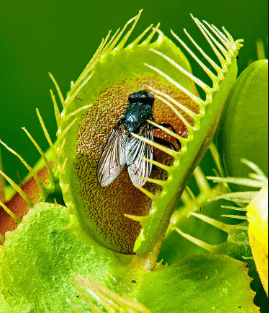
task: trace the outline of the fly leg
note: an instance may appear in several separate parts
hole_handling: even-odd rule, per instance
[[[154,142],[158,143],[167,147],[174,150],[174,151],[178,151],[177,150],[173,144],[165,140],[158,137],[154,136]],[[156,170],[157,168],[157,167],[154,163],[153,166],[152,170]],[[156,161],[156,157],[154,152],[153,160]]]
[[[174,150],[174,151],[178,151],[177,150],[173,144],[165,140],[158,137],[155,137],[154,135],[154,142],[158,143],[167,147]]]
[[[158,123],[162,126],[168,128],[170,127],[175,134],[176,132],[174,128],[171,124],[167,123]],[[181,145],[178,139],[176,138],[175,138],[177,142],[177,143],[181,149]],[[176,149],[173,150],[178,151]]]

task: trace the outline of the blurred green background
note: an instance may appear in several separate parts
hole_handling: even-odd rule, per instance
[[[171,38],[170,28],[193,48],[183,31],[185,27],[203,48],[208,46],[197,29],[189,14],[214,24],[218,27],[225,26],[235,39],[243,38],[245,42],[244,48],[240,51],[239,66],[239,73],[246,67],[249,59],[256,59],[256,51],[255,42],[258,37],[267,43],[268,12],[268,4],[266,0],[234,0],[218,1],[206,0],[202,1],[196,0],[166,0],[146,1],[138,0],[134,2],[120,0],[108,1],[101,0],[97,1],[78,0],[74,1],[8,0],[0,0],[0,7],[0,121],[0,138],[25,158],[29,164],[33,166],[40,156],[20,127],[25,126],[44,150],[48,147],[35,113],[35,107],[39,108],[52,138],[55,139],[56,126],[49,90],[54,87],[48,75],[49,70],[53,74],[65,95],[69,89],[70,81],[77,78],[97,48],[101,40],[111,28],[114,32],[119,27],[123,27],[127,20],[136,15],[142,7],[144,10],[132,38],[140,33],[152,23],[156,24],[161,21],[161,30]],[[27,171],[17,158],[8,152],[5,148],[1,148],[5,172],[17,182],[16,170],[22,178],[26,175]],[[202,73],[199,68],[194,68],[194,73],[201,77]]]

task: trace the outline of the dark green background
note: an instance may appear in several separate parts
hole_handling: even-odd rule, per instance
[[[247,65],[248,59],[256,59],[255,39],[262,38],[266,43],[268,22],[267,13],[268,5],[266,0],[256,0],[196,1],[186,0],[178,1],[174,0],[140,1],[94,1],[78,0],[74,1],[8,0],[0,0],[0,138],[23,156],[32,166],[40,156],[20,127],[25,126],[45,150],[48,146],[45,140],[35,113],[35,107],[39,108],[49,130],[51,134],[55,134],[56,126],[53,116],[53,109],[49,91],[53,86],[47,72],[52,72],[65,95],[69,87],[70,81],[77,78],[95,51],[101,40],[110,29],[115,30],[124,25],[126,21],[138,13],[142,7],[144,11],[135,31],[136,36],[150,24],[160,22],[162,31],[170,37],[170,29],[174,30],[184,41],[189,42],[181,29],[186,28],[204,48],[208,45],[201,38],[189,14],[190,13],[219,27],[224,26],[236,39],[245,38],[245,47],[240,51],[239,66],[240,73]],[[16,170],[23,178],[27,172],[17,159],[4,148],[1,148],[5,172],[17,181]],[[194,69],[194,73],[200,75],[199,69]]]

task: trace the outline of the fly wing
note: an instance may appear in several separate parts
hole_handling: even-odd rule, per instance
[[[131,179],[134,185],[137,186],[137,185],[142,187],[146,182],[146,181],[134,176],[149,178],[151,174],[153,164],[142,159],[141,157],[144,157],[148,159],[153,160],[154,156],[154,150],[152,146],[136,138],[132,137],[128,143],[128,148],[125,149],[125,162],[128,167],[128,172]],[[142,131],[140,135],[149,140],[154,141],[153,130],[148,124]]]
[[[98,163],[97,170],[97,179],[100,185],[104,187],[110,184],[119,174],[125,165],[124,149],[122,148],[126,139],[126,135],[124,131],[122,118],[112,130],[106,143]]]

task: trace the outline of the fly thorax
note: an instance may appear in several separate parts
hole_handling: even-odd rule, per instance
[[[127,108],[125,114],[125,120],[124,124],[127,131],[130,132],[139,133],[141,127],[142,127],[147,123],[147,119],[151,116],[152,112],[152,106],[147,104],[139,103],[131,103]]]

